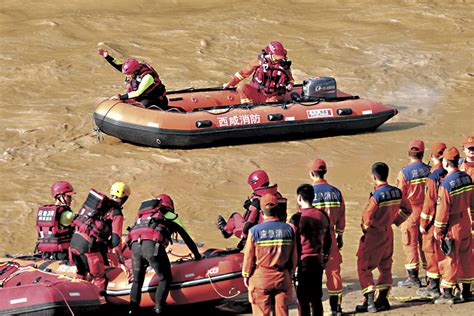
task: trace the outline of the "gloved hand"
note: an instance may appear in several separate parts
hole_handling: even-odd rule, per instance
[[[420,224],[419,229],[420,233],[422,234],[426,234],[426,232],[425,228],[423,228]]]
[[[293,84],[291,83],[286,86],[287,91],[291,91],[293,88]]]
[[[251,201],[248,197],[247,201],[246,199],[243,205],[243,208],[247,210],[248,210],[251,204]]]
[[[109,55],[108,54],[107,50],[103,49],[104,48],[99,48],[98,51],[99,55],[100,55],[105,58]]]
[[[337,237],[337,239],[336,240],[338,249],[341,249],[342,248],[344,243],[343,242],[343,236],[342,234],[338,234]]]
[[[248,288],[249,286],[248,282],[248,278],[246,277],[243,278],[243,279],[245,287]]]
[[[229,83],[225,83],[222,85],[223,89],[225,89],[232,88],[227,84]]]
[[[116,95],[111,97],[110,96],[110,100],[120,100],[120,95]]]

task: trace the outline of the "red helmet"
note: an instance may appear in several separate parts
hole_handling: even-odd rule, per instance
[[[267,54],[272,54],[286,57],[287,53],[286,49],[284,47],[280,42],[276,41],[271,41],[265,49],[264,49]]]
[[[55,198],[59,195],[66,194],[66,193],[75,194],[74,188],[73,187],[69,182],[60,180],[61,181],[56,181],[51,187],[51,194],[53,198]]]
[[[166,194],[161,194],[157,196],[154,198],[161,201],[161,205],[168,208],[172,211],[174,211],[174,203],[170,196]]]
[[[139,69],[140,65],[140,64],[136,59],[132,58],[131,58],[126,61],[126,62],[122,64],[122,73],[126,74],[130,74],[134,72]]]
[[[270,181],[269,178],[268,174],[263,170],[256,170],[250,174],[247,181],[250,186],[254,190],[265,185],[266,184],[268,185]]]

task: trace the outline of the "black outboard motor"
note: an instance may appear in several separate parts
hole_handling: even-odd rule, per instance
[[[337,89],[336,80],[331,77],[314,77],[303,81],[302,96],[304,100],[321,99],[333,99],[337,97],[336,93]]]

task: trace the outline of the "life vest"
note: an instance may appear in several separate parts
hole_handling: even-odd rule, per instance
[[[277,210],[278,218],[282,220],[285,219],[286,221],[287,211],[287,199],[282,196],[278,191],[277,184],[271,186],[265,187],[261,187],[254,190],[253,195],[251,199],[252,203],[251,204],[259,210],[261,214],[260,215],[259,223],[263,222],[263,213],[260,206],[260,198],[267,194],[271,194],[276,195],[278,199],[278,203]],[[247,219],[249,212],[245,212],[244,219]]]
[[[166,96],[166,89],[161,81],[157,72],[147,63],[141,63],[140,69],[138,70],[137,74],[132,77],[127,83],[127,92],[131,92],[137,90],[142,79],[149,73],[154,79],[154,83],[143,92],[140,96],[146,96],[156,89],[156,94],[160,95],[161,98]]]
[[[156,199],[144,200],[139,209],[136,222],[131,228],[129,232],[128,239],[129,243],[138,242],[145,240],[152,240],[158,242],[166,247],[171,241],[171,236],[172,232],[166,223],[167,219],[163,213],[163,208],[160,201]]]
[[[69,207],[65,205],[44,205],[38,208],[36,223],[36,229],[38,233],[38,238],[36,250],[44,253],[61,252],[69,248],[71,239],[74,229],[71,225],[63,228],[60,224],[60,219],[63,212],[69,212],[71,211]]]
[[[109,209],[111,202],[108,197],[103,194],[91,189],[86,200],[83,205],[77,217],[73,222],[76,232],[80,233],[86,240],[101,243],[105,242],[111,237],[111,230],[105,222],[104,217]]]
[[[272,62],[270,58],[263,54],[258,56],[261,64],[255,71],[252,79],[252,84],[259,90],[257,91],[262,91],[266,95],[282,95],[286,93],[286,87],[291,80],[289,73],[291,62],[285,60],[276,62]]]

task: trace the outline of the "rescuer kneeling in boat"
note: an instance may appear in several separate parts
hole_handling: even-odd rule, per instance
[[[164,110],[168,109],[168,100],[166,96],[166,89],[164,85],[161,81],[157,72],[147,63],[141,63],[132,57],[123,63],[119,60],[110,56],[106,50],[102,48],[98,49],[99,54],[107,60],[112,66],[126,75],[127,89],[127,93],[112,97],[113,100],[134,100],[143,104],[145,108],[155,105]]]
[[[297,259],[296,232],[292,226],[280,220],[277,216],[278,196],[266,193],[260,200],[265,217],[264,222],[253,227],[250,230],[247,242],[244,249],[244,257],[242,269],[245,284],[248,288],[249,300],[252,305],[253,315],[271,315],[273,309],[273,315],[279,316],[288,315],[288,306],[292,300],[292,286],[291,282],[293,270],[297,267]]]
[[[270,182],[268,174],[263,170],[256,170],[250,174],[247,181],[253,191],[252,196],[245,201],[243,207],[246,210],[244,216],[237,212],[232,213],[227,221],[219,214],[217,218],[216,225],[226,239],[234,235],[241,239],[236,248],[243,249],[245,244],[248,232],[251,227],[262,222],[263,220],[263,213],[261,209],[260,200],[263,195],[268,194],[275,194],[278,198],[277,217],[285,223],[287,215],[286,209],[287,205],[287,199],[282,196],[278,191],[277,184],[270,186],[269,182]]]
[[[262,51],[260,55],[243,68],[234,74],[232,78],[228,83],[224,84],[224,89],[234,87],[241,81],[253,74],[252,83],[240,85],[237,89],[240,95],[240,103],[254,103],[275,102],[285,99],[287,93],[293,89],[294,81],[291,71],[291,61],[287,61],[287,51],[279,41],[272,41]]]
[[[177,232],[182,238],[193,254],[195,259],[200,259],[201,256],[196,245],[185,229],[174,208],[174,204],[171,198],[165,194],[161,194],[155,198],[143,201],[135,219],[135,224],[129,229],[129,233],[127,237],[127,242],[130,246],[132,251],[132,273],[133,277],[130,295],[130,308],[129,315],[138,315],[141,298],[141,289],[143,285],[147,267],[151,266],[159,278],[159,281],[155,296],[155,305],[154,312],[157,314],[162,314],[163,310],[169,291],[172,280],[171,267],[166,251],[166,247],[171,243],[171,235]]]
[[[73,187],[68,181],[56,181],[51,187],[51,194],[55,201],[54,205],[43,205],[38,210],[36,222],[36,229],[38,233],[38,240],[36,246],[36,251],[40,252],[44,259],[57,260],[68,260],[68,251],[74,230],[71,224],[74,218],[74,214],[70,208],[72,201],[72,196],[75,192]]]

